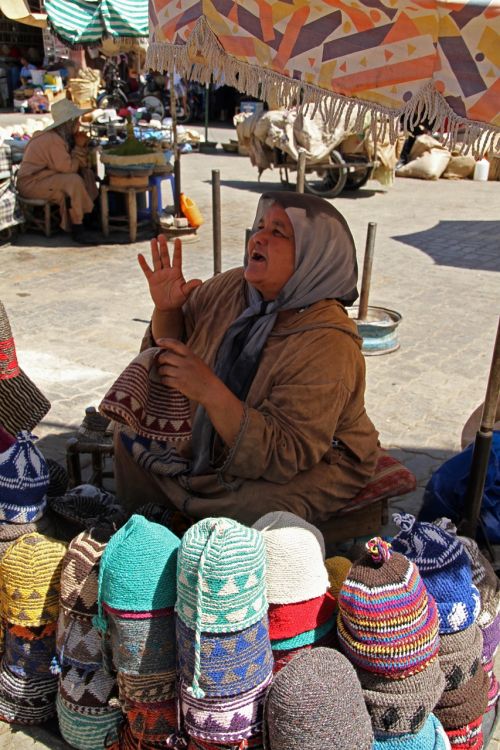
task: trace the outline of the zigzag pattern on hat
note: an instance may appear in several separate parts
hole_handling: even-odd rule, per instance
[[[168,672],[145,675],[129,675],[122,672],[118,672],[117,678],[120,702],[124,705],[126,711],[128,704],[152,704],[161,703],[170,700],[176,696],[176,670],[173,669]]]
[[[175,698],[166,702],[160,706],[135,705],[127,707],[127,718],[132,734],[141,741],[160,742],[171,735],[175,734],[178,729],[177,701]]]
[[[102,664],[102,657],[101,638],[89,619],[77,619],[61,610],[59,614],[56,642],[56,648],[60,665],[71,665],[87,670],[98,669]]]
[[[176,660],[175,619],[173,613],[165,616],[135,619],[122,618],[111,614],[107,611],[107,616],[109,641],[116,670],[130,674],[152,674],[160,672],[167,672],[175,668]]]
[[[116,682],[114,677],[106,673],[102,668],[94,671],[88,671],[72,666],[66,666],[62,668],[62,673],[59,688],[59,693],[64,700],[72,704],[82,707],[97,708],[106,706],[111,698],[116,694]]]
[[[82,532],[71,541],[63,562],[61,576],[61,605],[65,610],[73,615],[81,615],[87,617],[91,617],[97,614],[98,578],[100,560],[106,546],[106,542],[95,538],[95,533],[91,530]]]

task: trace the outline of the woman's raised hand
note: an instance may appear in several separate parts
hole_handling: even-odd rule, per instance
[[[193,279],[186,282],[182,272],[182,247],[180,239],[175,239],[173,257],[171,262],[166,238],[161,234],[157,239],[151,240],[151,251],[153,268],[151,268],[142,254],[138,254],[138,262],[148,282],[150,293],[156,309],[162,312],[167,312],[180,309],[186,301],[193,290],[202,284],[201,279]]]

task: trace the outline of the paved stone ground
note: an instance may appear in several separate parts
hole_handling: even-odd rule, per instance
[[[445,181],[429,182],[399,179],[388,189],[373,181],[357,192],[344,194],[333,201],[350,223],[358,249],[361,269],[368,221],[378,222],[370,304],[394,309],[404,316],[398,330],[401,348],[395,353],[367,358],[367,409],[380,432],[382,444],[417,474],[418,491],[394,503],[393,507],[417,512],[423,489],[434,469],[460,449],[460,433],[468,416],[484,397],[499,313],[500,229],[499,210],[500,182]],[[147,240],[129,246],[124,235],[112,234],[113,243],[87,249],[75,245],[62,234],[48,240],[31,234],[21,235],[14,245],[0,248],[0,297],[7,308],[21,365],[52,401],[52,409],[36,430],[43,452],[64,462],[65,443],[82,420],[85,406],[98,403],[106,389],[134,356],[151,309],[147,288],[136,260],[137,251],[148,252]],[[260,191],[281,187],[278,172],[265,172],[260,184],[248,158],[219,151],[212,155],[193,153],[182,157],[182,189],[195,200],[206,218],[196,242],[184,245],[185,276],[207,278],[212,274],[211,171],[221,170],[223,270],[241,263],[245,227],[250,226]],[[0,748],[62,748],[54,736],[43,731],[12,732],[0,729]],[[233,131],[213,128],[208,137],[221,142],[235,136]],[[500,735],[489,746],[500,750]],[[168,188],[163,200],[172,203]]]

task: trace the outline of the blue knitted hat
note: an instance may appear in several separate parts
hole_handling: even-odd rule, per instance
[[[434,714],[430,713],[422,729],[417,734],[387,735],[376,735],[372,750],[447,750],[449,743],[444,729],[441,723]]]
[[[469,627],[476,619],[481,608],[479,590],[473,585],[470,560],[463,546],[456,536],[431,523],[417,521],[412,514],[393,514],[393,520],[402,530],[392,539],[392,547],[416,564],[428,591],[436,601],[440,618],[440,633],[453,633]]]
[[[133,515],[125,525],[111,537],[101,558],[98,582],[98,615],[94,619],[95,626],[102,632],[106,631],[106,619],[103,610],[103,603],[114,609],[126,612],[139,612],[146,613],[174,607],[176,599],[176,577],[177,555],[180,541],[168,528],[146,520],[143,516]]]
[[[43,456],[33,443],[34,438],[26,430],[18,433],[16,443],[0,454],[0,521],[5,521],[11,523],[29,523],[37,520],[42,516],[46,505],[46,494],[49,484],[49,469]]]
[[[178,597],[176,607],[177,614],[187,626],[195,631],[195,663],[192,687],[194,696],[202,698],[204,694],[198,685],[200,665],[201,631],[213,633],[226,633],[244,630],[263,618],[268,608],[265,592],[265,547],[263,538],[260,532],[242,525],[236,521],[224,518],[208,518],[200,521],[189,529],[183,537],[179,552],[177,574]]]

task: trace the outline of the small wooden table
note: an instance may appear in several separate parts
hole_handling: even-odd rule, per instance
[[[137,213],[137,194],[150,192],[151,196],[150,204],[151,208],[151,218],[140,222],[141,224],[152,221],[156,224],[158,220],[158,194],[156,185],[152,185],[144,187],[118,187],[107,185],[101,185],[101,223],[103,235],[109,238],[110,221],[121,223],[128,220],[129,228],[129,236],[131,244],[136,241],[138,224]],[[108,193],[111,192],[126,194],[127,216],[118,216],[109,218],[109,204]]]

